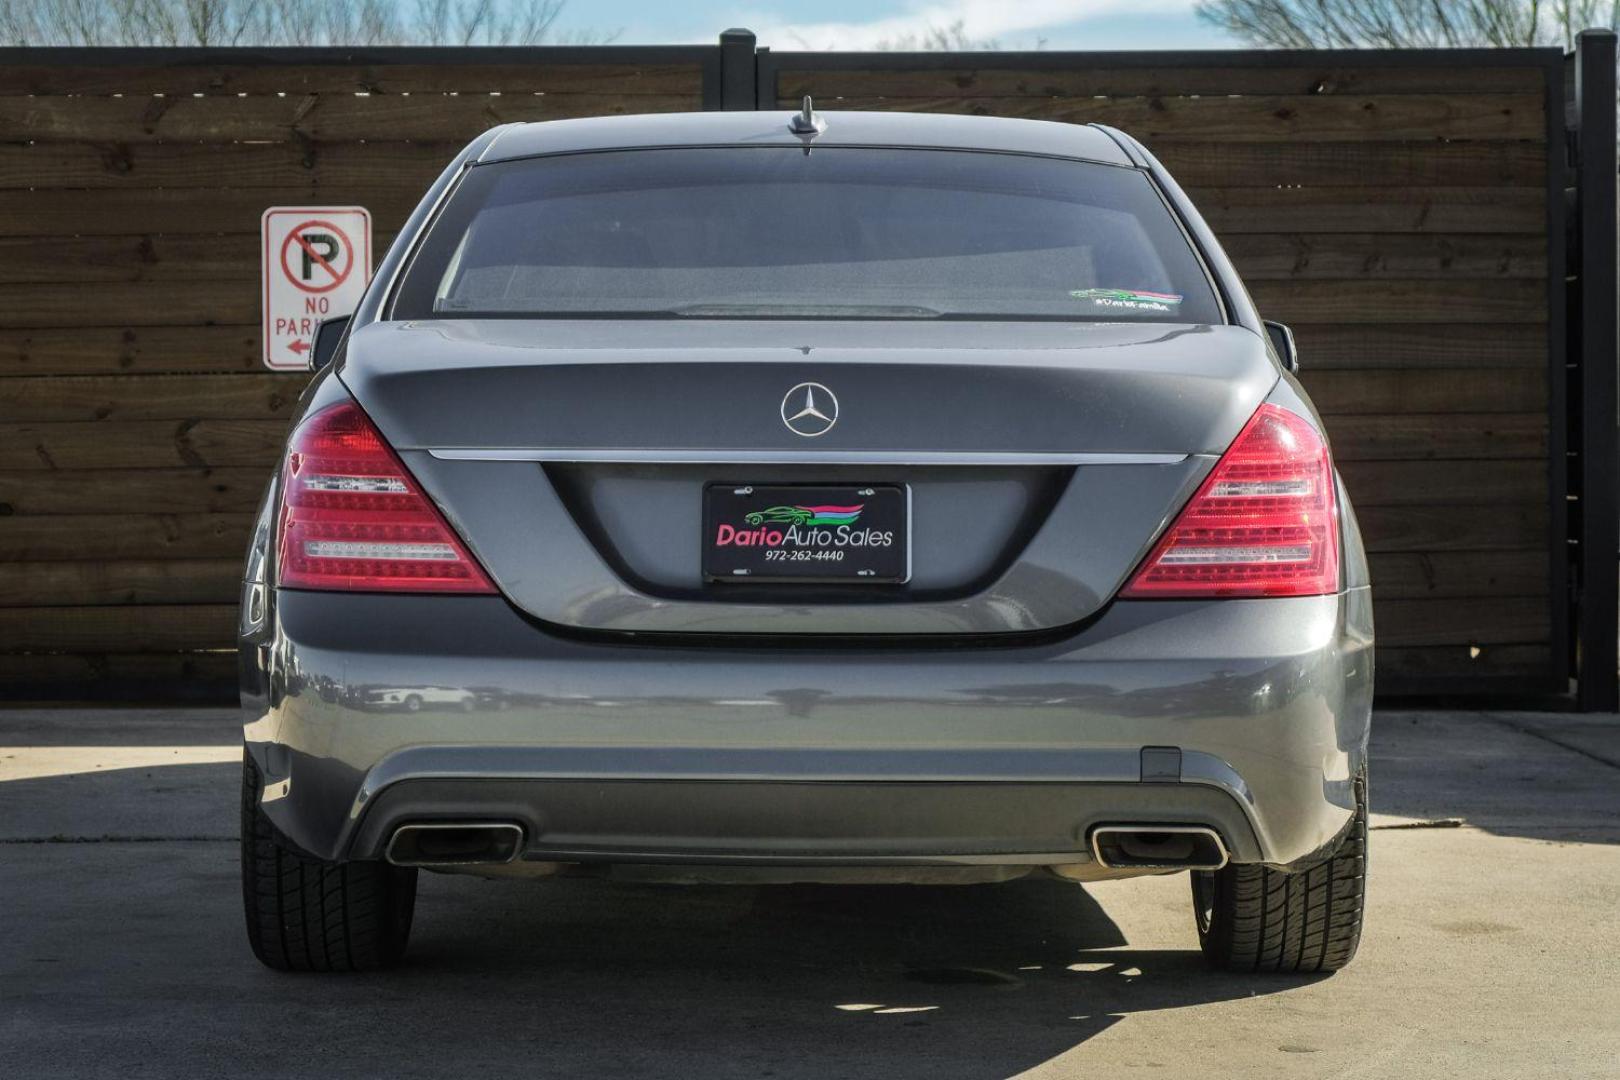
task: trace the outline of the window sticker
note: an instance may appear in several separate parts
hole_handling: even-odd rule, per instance
[[[1099,307],[1118,308],[1165,313],[1174,312],[1183,300],[1182,295],[1139,290],[1099,288],[1070,291],[1070,296],[1078,300],[1088,301]]]

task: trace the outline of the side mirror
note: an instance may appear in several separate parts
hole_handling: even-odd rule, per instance
[[[316,329],[308,360],[308,370],[318,371],[330,364],[337,351],[351,320],[350,314],[326,319],[319,323]]]
[[[1265,321],[1264,326],[1273,349],[1289,373],[1297,374],[1299,370],[1298,352],[1293,333],[1288,326],[1279,322]]]

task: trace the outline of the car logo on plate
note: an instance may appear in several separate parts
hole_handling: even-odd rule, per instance
[[[794,386],[784,397],[780,410],[783,423],[794,433],[804,437],[816,437],[824,434],[834,426],[839,414],[838,400],[831,390],[819,383],[805,382]]]

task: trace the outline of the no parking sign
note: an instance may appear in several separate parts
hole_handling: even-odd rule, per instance
[[[262,214],[263,363],[271,369],[304,369],[317,325],[324,319],[352,313],[369,283],[371,272],[371,227],[369,211],[358,207],[272,207]]]

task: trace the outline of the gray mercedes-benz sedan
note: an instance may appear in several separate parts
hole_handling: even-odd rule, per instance
[[[262,508],[247,567],[240,628],[245,730],[241,860],[248,935],[257,958],[275,969],[356,970],[395,963],[406,949],[419,869],[501,876],[591,875],[672,881],[981,883],[1047,873],[1078,882],[1188,870],[1200,944],[1216,966],[1245,971],[1331,971],[1356,952],[1363,908],[1373,630],[1365,555],[1320,421],[1297,379],[1292,335],[1260,319],[1231,264],[1184,193],[1139,142],[1109,128],[975,117],[813,112],[721,113],[579,120],[498,127],[475,140],[436,181],[396,239],[353,319],[322,325],[310,382]]]

